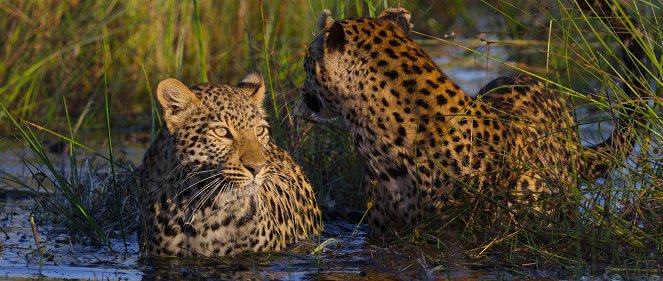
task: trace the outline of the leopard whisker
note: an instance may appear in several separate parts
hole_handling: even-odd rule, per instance
[[[191,223],[193,219],[193,217],[200,208],[204,202],[206,202],[217,189],[223,184],[224,186],[232,183],[224,179],[220,179],[218,178],[207,184],[189,200],[185,204],[184,208],[188,208],[195,198],[200,197],[200,199],[194,208],[190,213],[189,217],[188,222]]]
[[[212,182],[215,184],[211,185],[213,184],[206,185],[204,189],[206,194],[202,195],[201,200],[199,200],[195,207],[192,211],[191,214],[191,218],[193,218],[193,216],[200,208],[203,204],[205,202],[209,199],[214,192],[214,191],[218,189],[223,180],[219,181],[215,180]],[[201,195],[202,193],[202,189],[200,193]]]
[[[172,175],[175,170],[182,167],[183,165],[184,164],[180,163],[179,164],[172,168],[168,174],[160,181],[158,185],[156,185],[154,186],[156,187],[149,191],[152,192],[161,186],[163,186],[167,179]]]
[[[181,188],[181,185],[178,186],[178,190],[177,194],[173,197],[173,199],[177,198],[180,195],[187,190],[196,185],[202,181],[221,175],[221,173],[217,173],[201,180],[184,188]],[[190,179],[195,174],[202,174],[202,173],[214,171],[216,169],[210,169],[208,170],[190,173],[180,182],[183,183]]]
[[[221,187],[220,185],[219,191],[217,195],[220,194],[230,192],[228,191],[235,187],[237,183],[233,181],[226,181]]]
[[[184,208],[188,208],[190,204],[203,194],[209,190],[214,185],[219,184],[227,179],[224,178],[217,178],[213,180],[206,184],[200,189],[190,198],[185,202]]]
[[[296,124],[298,125],[302,122],[304,114],[305,110],[306,112],[304,101],[302,96],[298,95],[295,102],[295,106],[293,110],[296,120]]]
[[[187,186],[187,187],[180,190],[178,192],[173,198],[174,199],[176,198],[184,192],[192,187],[197,185],[202,182],[208,180],[212,178],[217,177],[223,174],[223,172],[218,172],[220,173],[213,174],[210,176],[202,179],[194,183]],[[182,183],[186,181],[189,178],[184,178],[186,179],[182,181]]]
[[[210,169],[198,171],[197,172],[194,168],[194,171],[189,173],[187,173],[187,175],[184,180],[186,180],[192,177],[193,176],[217,170],[218,169],[212,168],[214,169]]]
[[[217,194],[213,201],[215,201],[212,203],[218,205],[216,206],[220,206],[222,205],[220,201],[218,200],[222,197],[217,195],[222,194],[223,194],[227,192],[230,188],[234,188],[234,187],[236,183],[231,181],[225,181],[217,184],[217,186],[213,189],[215,190],[210,191],[207,196],[203,201],[202,199],[200,203],[208,201],[212,194]]]
[[[288,110],[290,111],[286,112],[290,114],[283,114],[283,119],[282,117],[278,125],[283,125],[287,119],[290,119],[293,111],[294,111],[294,109],[293,107],[289,107],[293,110]],[[291,101],[290,104],[287,102],[286,102],[278,108],[279,112],[283,110],[288,108],[288,104],[289,105],[293,103]]]

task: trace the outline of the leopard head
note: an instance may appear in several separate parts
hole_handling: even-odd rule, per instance
[[[371,37],[386,37],[387,30],[391,33],[398,32],[400,36],[407,38],[407,34],[411,31],[410,14],[407,10],[400,8],[384,10],[378,18],[367,18],[347,19],[339,21],[333,19],[330,12],[326,10],[321,13],[318,21],[319,35],[309,44],[304,61],[304,67],[307,75],[302,92],[302,97],[305,104],[317,115],[324,118],[332,118],[344,114],[341,104],[346,100],[354,100],[362,89],[348,88],[344,85],[360,83],[358,81],[371,79],[364,71],[364,66],[375,62],[368,61],[369,59],[376,60],[378,55],[382,56],[384,52],[378,49],[383,45],[370,42],[364,44],[358,42]],[[374,71],[379,71],[374,67],[370,67]],[[360,88],[369,87],[361,84]]]
[[[225,188],[240,188],[261,186],[269,169],[265,154],[269,141],[269,126],[262,106],[265,90],[264,82],[261,74],[253,71],[236,87],[216,84],[202,84],[189,89],[179,81],[171,78],[160,82],[157,89],[157,98],[163,110],[164,121],[174,147],[177,161],[173,166],[179,166],[190,175],[197,175]]]

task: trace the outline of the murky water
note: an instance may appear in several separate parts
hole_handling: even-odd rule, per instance
[[[66,235],[60,235],[47,225],[46,226],[35,223],[36,232],[41,248],[37,248],[32,225],[30,221],[31,212],[34,208],[35,200],[10,192],[3,192],[0,204],[0,226],[2,230],[0,260],[0,276],[9,277],[38,277],[43,276],[53,278],[101,278],[110,277],[114,279],[121,277],[129,277],[136,280],[140,272],[135,269],[136,255],[127,255],[123,257],[119,255],[114,255],[105,250],[71,243]],[[130,245],[129,251],[136,253],[137,245],[134,240]]]
[[[331,238],[337,239],[319,253],[311,254],[312,247],[301,246],[288,252],[274,253],[247,254],[226,258],[178,258],[138,259],[138,244],[134,234],[129,237],[126,250],[123,241],[115,238],[112,242],[115,253],[108,251],[105,247],[87,246],[71,243],[66,235],[59,235],[51,227],[37,224],[36,233],[42,247],[37,249],[30,217],[35,201],[18,193],[4,192],[0,200],[0,227],[2,231],[0,241],[0,279],[40,278],[53,279],[149,280],[158,278],[169,280],[217,278],[235,280],[251,279],[266,280],[408,280],[417,279],[440,280],[450,277],[491,279],[508,276],[504,273],[498,275],[462,270],[452,273],[436,270],[437,265],[430,264],[422,252],[397,247],[383,248],[369,245],[365,225],[357,225],[342,221],[327,222],[321,241]]]

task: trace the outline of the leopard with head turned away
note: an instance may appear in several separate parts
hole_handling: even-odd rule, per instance
[[[265,87],[262,75],[254,71],[236,86],[206,83],[189,88],[173,78],[164,80],[158,85],[157,96],[163,110],[165,124],[145,155],[143,164],[139,169],[141,186],[140,195],[142,209],[140,220],[140,238],[141,252],[146,256],[219,256],[248,252],[282,250],[287,244],[306,239],[311,234],[318,233],[322,227],[321,216],[313,189],[301,169],[290,155],[270,141],[268,124],[263,106]]]
[[[415,226],[442,209],[452,209],[476,202],[468,199],[498,200],[494,205],[513,213],[516,205],[529,212],[554,212],[554,205],[548,205],[552,198],[563,198],[583,180],[593,181],[610,173],[618,159],[622,160],[632,151],[636,137],[633,119],[621,118],[616,122],[611,138],[600,144],[584,148],[578,139],[570,107],[556,88],[526,74],[495,79],[482,88],[476,98],[468,95],[436,66],[434,62],[410,36],[410,13],[404,9],[388,9],[376,18],[352,18],[333,20],[328,10],[321,13],[318,25],[322,32],[309,45],[303,64],[307,75],[302,91],[303,101],[319,116],[329,118],[340,117],[347,126],[360,154],[365,158],[368,177],[373,184],[366,184],[366,195],[372,206],[369,211],[368,222],[372,231],[377,234]],[[634,68],[643,57],[643,49],[633,41],[629,32],[616,32],[630,55],[624,54],[625,66]],[[591,11],[611,13],[610,5],[602,4]],[[638,117],[634,106],[624,106],[628,116]],[[639,86],[623,88],[634,97]],[[609,23],[615,29],[617,21]]]

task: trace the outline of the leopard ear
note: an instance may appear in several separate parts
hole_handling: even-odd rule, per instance
[[[325,42],[328,50],[331,51],[339,51],[337,50],[343,51],[344,47],[346,43],[345,34],[343,27],[338,21],[334,21],[328,29],[328,30]]]
[[[249,73],[237,86],[244,94],[252,99],[257,105],[262,105],[266,88],[262,74],[255,70]]]
[[[382,12],[378,17],[380,19],[386,20],[391,22],[395,24],[404,31],[409,34],[413,28],[413,24],[410,22],[411,18],[411,13],[407,10],[403,8],[393,8],[391,9],[387,9]]]
[[[323,30],[331,25],[334,21],[331,15],[331,11],[326,9],[322,11],[319,16],[317,25],[318,25],[319,30]]]
[[[200,102],[196,95],[178,80],[171,77],[160,82],[157,88],[157,98],[163,110],[165,122],[169,130],[175,129],[181,126],[186,120],[189,114],[190,109],[196,104]]]
[[[323,10],[320,15],[318,19],[318,28],[322,31],[326,30],[325,35],[324,43],[327,49],[330,51],[342,50],[346,42],[343,27],[339,22],[334,20],[331,16],[331,12],[328,10]],[[321,50],[323,46],[322,47],[321,41],[317,40],[312,44]]]

